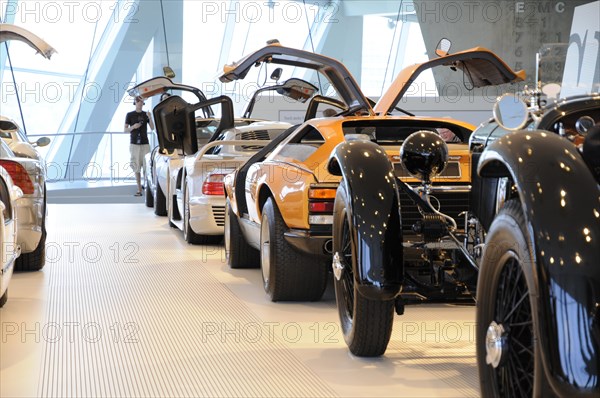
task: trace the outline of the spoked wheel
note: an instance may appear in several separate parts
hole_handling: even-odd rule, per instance
[[[484,251],[479,277],[477,309],[477,358],[483,396],[506,397],[524,397],[541,396],[544,383],[543,373],[536,338],[529,286],[526,273],[531,271],[531,257],[524,231],[525,221],[520,205],[516,200],[510,200],[492,223]]]
[[[339,317],[344,338],[351,352],[355,355],[363,357],[381,356],[385,351],[391,336],[394,314],[394,300],[371,300],[361,295],[357,289],[355,272],[359,260],[356,255],[356,233],[351,223],[350,210],[347,199],[347,194],[344,187],[339,186],[335,201],[334,212],[333,247],[334,254],[333,266],[335,293]]]

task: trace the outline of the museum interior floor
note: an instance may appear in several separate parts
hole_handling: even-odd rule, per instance
[[[408,307],[404,316],[396,316],[391,342],[385,355],[379,358],[363,359],[349,355],[339,328],[333,290],[329,287],[322,301],[306,303],[271,303],[264,293],[259,269],[231,270],[227,267],[222,246],[190,246],[183,241],[181,232],[168,226],[166,218],[156,216],[142,204],[54,204],[49,205],[47,255],[46,267],[40,272],[15,274],[9,288],[9,301],[0,311],[0,397],[201,397],[319,397],[323,396],[356,397],[456,397],[479,396],[479,390],[475,356],[473,306],[425,305]]]

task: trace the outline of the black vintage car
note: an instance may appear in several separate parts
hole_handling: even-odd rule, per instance
[[[488,231],[479,274],[477,304],[477,356],[483,396],[600,396],[600,93],[562,99],[540,107],[540,91],[529,92],[530,106],[512,96],[505,96],[496,104],[494,121],[480,127],[471,140],[474,150],[485,147],[478,165],[480,177],[499,181],[496,204],[498,211]]]
[[[343,175],[334,206],[333,244],[336,297],[343,334],[351,352],[359,356],[376,356],[384,353],[390,338],[394,311],[400,315],[411,301],[456,300],[463,293],[477,294],[477,352],[483,396],[523,396],[574,395],[599,396],[600,336],[600,98],[597,94],[566,99],[541,107],[539,92],[528,94],[530,106],[506,96],[495,108],[496,119],[477,128],[470,140],[471,159],[475,166],[469,203],[461,217],[449,217],[446,209],[451,204],[435,191],[435,177],[441,174],[448,160],[446,144],[431,132],[416,132],[406,140],[400,152],[403,167],[422,182],[411,186],[397,177],[391,164],[373,142],[341,143],[332,154],[329,169]]]
[[[479,203],[480,183],[475,180],[477,159],[469,149],[469,135],[449,145],[443,130],[425,126],[404,138],[398,155],[390,156],[385,149],[385,142],[371,136],[342,143],[335,147],[328,165],[329,172],[342,177],[334,202],[333,229],[333,267],[335,291],[342,332],[351,352],[359,356],[378,356],[384,353],[390,340],[395,312],[402,315],[407,304],[429,302],[474,302],[479,264],[485,228],[478,218],[474,204]],[[442,50],[437,58],[404,70],[391,86],[401,85],[402,89],[388,90],[373,108],[381,115],[393,114],[402,96],[421,72],[437,67],[463,74],[470,88],[518,82],[524,78],[524,71],[515,72],[490,50],[477,49],[450,55]],[[495,184],[491,184],[485,191],[496,192]],[[448,175],[460,176],[460,182],[453,181]],[[457,146],[465,151],[458,157]]]

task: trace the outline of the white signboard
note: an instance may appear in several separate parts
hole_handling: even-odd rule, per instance
[[[561,97],[565,97],[573,95],[590,93],[600,91],[600,0],[592,3],[579,6],[575,8],[565,65],[562,84]]]
[[[279,110],[279,121],[289,123],[294,125],[304,123],[305,111],[301,110]]]

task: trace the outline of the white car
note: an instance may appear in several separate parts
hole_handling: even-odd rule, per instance
[[[166,150],[164,143],[169,143],[169,137],[163,138],[159,135],[159,145],[146,155],[144,161],[145,195],[145,203],[147,207],[154,207],[154,214],[161,216],[167,216],[175,201],[177,190],[181,188],[181,179],[184,162],[187,157],[195,157],[198,150],[208,143],[218,138],[217,129],[222,118],[214,117],[211,105],[217,105],[218,101],[197,108],[204,114],[192,117],[195,122],[195,144],[188,142],[187,148],[183,149],[183,142],[173,143]],[[159,76],[140,83],[128,91],[130,96],[148,98],[160,94],[176,92],[188,92],[194,94],[202,104],[208,101],[201,90],[192,86],[176,83],[165,77]],[[274,91],[298,101],[306,102],[306,97],[298,97],[290,93],[290,88],[300,82],[313,94],[318,91],[317,87],[298,79],[290,79],[282,84],[273,84],[262,87],[255,91],[242,117],[233,119],[233,126],[240,127],[264,120],[251,117],[255,103],[259,95],[267,91]],[[226,114],[233,117],[232,109],[227,109]],[[174,211],[175,216],[169,221],[176,221],[178,214]],[[277,80],[280,76],[275,73],[271,76]],[[209,237],[208,241],[214,241],[215,237]],[[176,226],[177,222],[170,225]]]
[[[182,168],[178,162],[182,159],[170,159],[167,182],[166,207],[170,226],[182,229],[186,242],[196,244],[211,244],[220,241],[224,233],[225,201],[223,186],[224,176],[245,163],[251,156],[277,136],[292,126],[288,123],[260,121],[236,128],[231,97],[221,96],[191,104],[179,96],[171,96],[160,102],[153,110],[160,148],[169,152],[176,151],[184,155]],[[220,106],[220,116],[216,130],[210,142],[199,149],[197,141],[196,112],[216,105]],[[260,88],[257,93],[272,89],[287,97],[303,102],[314,95],[318,89],[313,85],[300,79],[292,78],[281,84]],[[244,116],[249,118],[254,101],[253,97]]]
[[[0,140],[0,164],[12,178],[13,183],[21,189],[22,195],[16,202],[15,207],[18,214],[18,227],[17,242],[21,249],[21,255],[15,263],[15,271],[38,271],[45,265],[46,220],[46,200],[45,171],[42,163],[37,159],[18,157],[3,140]]]
[[[161,216],[167,216],[166,203],[166,198],[169,194],[167,182],[167,177],[171,168],[171,164],[175,167],[182,167],[184,154],[179,151],[167,151],[157,146],[150,153],[145,155],[143,169],[144,169],[145,203],[147,207],[154,207],[155,214]],[[199,88],[174,82],[166,77],[158,76],[143,82],[128,90],[128,94],[133,97],[149,98],[156,95],[169,94],[169,91],[183,91],[192,93],[201,101],[207,100],[204,94]],[[211,121],[214,121],[212,109],[209,107],[202,110],[206,118],[199,118],[196,124],[198,132],[198,141],[196,146],[200,147],[211,139],[214,129],[207,128]],[[202,119],[209,122],[203,124]]]
[[[20,247],[22,255],[16,260],[15,269],[19,270],[32,271],[41,269],[45,263],[45,250],[46,230],[45,226],[46,208],[45,168],[42,160],[33,146],[27,139],[25,135],[21,137],[18,132],[19,128],[13,123],[18,128],[8,128],[2,132],[3,138],[0,142],[0,164],[11,177],[15,185],[22,189],[23,195],[16,203],[16,210],[18,214],[17,243]],[[22,41],[31,47],[48,60],[55,51],[49,44],[34,34],[20,27],[10,24],[0,24],[0,43],[10,40]],[[45,137],[34,144],[40,146],[49,142]],[[7,142],[14,148],[14,152],[8,147]],[[1,122],[6,123],[7,119],[3,118]]]
[[[147,207],[154,207],[154,211],[156,215],[163,216],[167,216],[167,198],[171,194],[168,176],[172,174],[176,174],[183,168],[185,156],[181,150],[176,150],[168,154],[162,153],[158,145],[150,153],[145,156],[145,162],[144,166],[145,174],[145,202]],[[220,118],[196,118],[196,124],[197,146],[201,148],[213,139],[219,123]],[[244,126],[260,120],[261,119],[243,118],[237,118],[233,121],[235,126]]]
[[[14,185],[9,173],[2,167],[0,167],[0,268],[0,307],[3,307],[7,300],[8,296],[8,286],[12,276],[15,262],[20,254],[20,247],[17,242],[17,220],[16,201],[22,196],[22,192],[18,187]]]
[[[169,224],[182,230],[186,241],[195,244],[211,244],[220,241],[224,233],[225,207],[225,200],[223,180],[226,175],[234,171],[265,145],[292,126],[290,123],[262,121],[243,126],[225,130],[218,135],[217,139],[206,145],[195,155],[186,157],[184,161],[184,168],[179,172],[171,174],[169,185],[174,188],[174,196],[169,196],[168,209]]]

